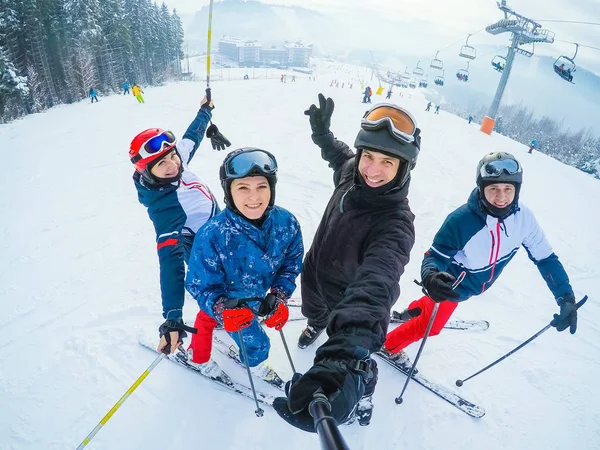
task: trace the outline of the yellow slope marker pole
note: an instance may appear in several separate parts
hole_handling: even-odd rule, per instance
[[[159,363],[164,359],[165,355],[161,353],[154,361],[142,374],[102,419],[77,448],[76,450],[80,450],[87,446],[87,445],[98,432],[108,421],[112,416],[142,382]]]

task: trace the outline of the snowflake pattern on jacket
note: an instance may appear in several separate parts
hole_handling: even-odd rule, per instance
[[[269,289],[274,288],[283,292],[287,297],[291,296],[296,287],[295,281],[301,271],[304,251],[300,226],[297,219],[288,211],[276,205],[266,212],[267,216],[260,229],[227,207],[222,213],[211,219],[200,229],[196,236],[190,257],[186,282],[186,288],[197,301],[201,309],[212,317],[214,304],[219,298],[238,299],[264,297]],[[255,301],[250,307],[258,307]]]

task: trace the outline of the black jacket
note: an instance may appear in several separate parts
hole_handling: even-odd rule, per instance
[[[313,140],[321,149],[322,156],[334,171],[335,190],[326,208],[310,249],[306,255],[303,268],[303,281],[316,288],[332,310],[327,329],[330,339],[317,351],[317,360],[323,357],[342,357],[340,351],[352,351],[348,346],[360,345],[372,352],[379,350],[385,339],[389,322],[391,308],[400,295],[399,280],[407,263],[415,240],[414,217],[409,207],[407,196],[409,181],[403,187],[383,195],[372,195],[355,181],[357,158],[346,144],[334,138],[332,133],[320,136],[313,136]]]

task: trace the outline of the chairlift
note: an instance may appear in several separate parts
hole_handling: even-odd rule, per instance
[[[443,87],[444,85],[444,70],[442,70],[442,75],[437,75],[434,80],[434,84],[435,84],[438,86]]]
[[[427,76],[426,74],[419,82],[419,87],[422,88],[426,88],[428,87],[428,83]]]
[[[467,68],[465,69],[459,69],[456,74],[456,76],[459,81],[468,82],[469,75],[469,71],[468,70],[470,61],[468,61],[467,64]]]
[[[437,51],[436,54],[435,58],[431,61],[430,66],[432,68],[440,70],[443,70],[443,62],[439,59],[438,58],[439,51]]]
[[[421,76],[424,74],[424,70],[423,69],[419,67],[420,61],[418,61],[417,65],[413,70],[413,74],[417,76]]]
[[[562,55],[557,58],[553,65],[555,73],[568,82],[573,83],[573,74],[576,70],[576,65],[574,61],[576,57],[578,50],[579,45],[575,42],[576,48],[575,53],[572,58]]]
[[[491,64],[494,69],[502,73],[505,67],[507,61],[505,57],[500,55],[496,55],[492,60]]]
[[[417,84],[416,80],[412,79],[409,83],[409,88],[414,89],[416,89],[417,85]]]
[[[458,56],[473,60],[476,58],[476,52],[475,48],[469,45],[468,42],[471,35],[472,34],[469,34],[466,40],[466,44],[462,46]]]

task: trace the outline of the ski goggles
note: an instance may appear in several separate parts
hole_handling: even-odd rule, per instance
[[[256,149],[257,150],[244,151],[234,155],[224,163],[224,173],[225,177],[231,179],[242,178],[254,172],[258,172],[264,176],[276,174],[278,168],[276,159],[272,154],[264,150]]]
[[[167,150],[174,148],[176,143],[176,138],[174,134],[170,131],[164,131],[158,135],[151,138],[142,145],[140,149],[139,154],[143,160],[144,159],[147,158],[158,153],[161,153]]]
[[[415,141],[415,135],[417,128],[416,122],[414,118],[409,112],[398,106],[388,103],[382,103],[377,105],[370,110],[366,112],[361,121],[361,126],[364,130],[371,131],[387,128],[393,137],[402,142],[408,144],[413,144]]]
[[[494,160],[487,163],[482,166],[480,170],[480,175],[482,179],[489,178],[496,178],[502,176],[503,174],[510,175],[515,175],[521,173],[522,169],[519,162],[515,160],[511,159],[504,159],[500,160]]]

